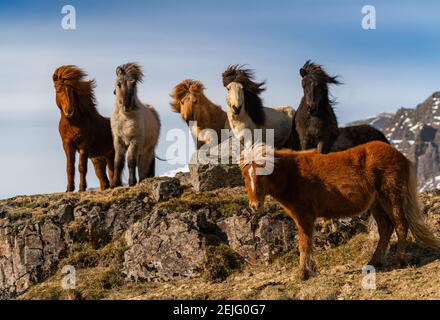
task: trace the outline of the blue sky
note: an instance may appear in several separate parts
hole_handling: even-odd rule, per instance
[[[146,79],[139,89],[141,100],[155,105],[161,116],[163,129],[157,154],[164,156],[168,144],[165,140],[166,131],[172,128],[185,128],[185,124],[169,108],[169,94],[173,86],[184,78],[200,79],[207,88],[206,93],[214,102],[225,106],[225,93],[221,83],[221,74],[228,64],[245,63],[255,70],[258,79],[267,80],[267,90],[263,95],[266,106],[287,105],[297,106],[302,94],[298,69],[308,58],[324,64],[329,73],[340,75],[344,85],[334,88],[332,92],[337,99],[336,112],[341,124],[385,111],[394,111],[400,107],[412,107],[440,88],[439,74],[440,58],[440,3],[436,1],[359,1],[355,0],[337,1],[228,1],[167,1],[1,1],[0,6],[0,183],[0,198],[14,195],[61,191],[65,190],[65,160],[57,128],[59,113],[55,105],[51,75],[56,67],[63,64],[75,64],[85,69],[97,82],[98,111],[109,117],[113,107],[114,70],[117,65],[130,61],[138,61],[145,67]],[[366,31],[361,28],[361,7],[367,4],[374,5],[377,13],[377,29]],[[68,3],[76,8],[77,29],[68,31],[61,28],[61,8]],[[91,165],[88,176],[89,187],[98,185]],[[173,167],[165,163],[158,163],[158,172],[162,173]]]

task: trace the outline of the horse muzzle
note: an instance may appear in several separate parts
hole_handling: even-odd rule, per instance
[[[72,112],[64,112],[64,116],[68,119],[73,117],[74,113],[74,111],[70,111]]]
[[[234,115],[239,115],[241,111],[241,107],[232,106],[232,108],[231,106]]]
[[[316,115],[318,112],[318,107],[316,106],[308,106],[307,109],[309,114],[314,115]]]

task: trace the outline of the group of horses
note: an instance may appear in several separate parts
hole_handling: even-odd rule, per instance
[[[296,223],[299,236],[300,262],[300,278],[306,279],[317,270],[312,256],[314,223],[318,217],[330,218],[351,217],[370,210],[377,223],[380,238],[370,263],[378,268],[383,264],[390,237],[395,229],[398,238],[397,257],[399,263],[404,264],[406,241],[409,229],[416,239],[431,247],[440,248],[440,243],[424,223],[417,200],[417,183],[413,165],[398,151],[391,146],[382,132],[369,125],[339,127],[332,105],[334,101],[330,98],[329,85],[339,85],[338,77],[328,75],[321,65],[307,61],[299,72],[302,78],[303,97],[297,110],[287,106],[269,108],[264,106],[261,95],[265,89],[265,82],[256,82],[252,70],[239,65],[231,65],[221,74],[226,93],[226,112],[205,96],[203,83],[190,79],[184,80],[174,87],[171,94],[171,107],[189,126],[198,148],[214,142],[213,132],[219,138],[223,129],[230,129],[236,138],[243,142],[245,130],[272,129],[274,138],[270,145],[262,141],[245,145],[244,153],[251,153],[253,157],[240,157],[240,163],[251,210],[256,211],[262,207],[268,194],[281,203],[287,213]],[[127,154],[130,187],[137,183],[136,167],[139,181],[155,175],[155,151],[161,126],[159,116],[152,106],[139,102],[136,89],[143,76],[141,67],[136,63],[127,63],[116,68],[115,104],[111,119],[102,116],[97,112],[94,94],[95,80],[85,80],[86,74],[76,66],[63,66],[56,69],[53,76],[56,92],[56,102],[61,112],[59,128],[67,161],[67,191],[74,191],[75,155],[79,152],[80,191],[86,190],[87,159],[91,158],[102,189],[121,186],[121,175]],[[259,176],[258,171],[269,162],[273,165],[273,173]]]
[[[155,175],[155,156],[154,151],[158,141],[161,126],[159,116],[153,107],[140,101],[137,95],[137,89],[138,83],[142,82],[143,74],[141,67],[136,63],[127,63],[116,68],[115,95],[115,104],[111,119],[102,116],[97,112],[94,93],[95,80],[85,80],[86,73],[78,67],[70,65],[57,68],[52,76],[56,93],[56,103],[61,112],[61,118],[59,124],[59,129],[67,161],[67,191],[74,191],[75,159],[77,151],[79,155],[80,191],[85,191],[87,187],[86,178],[88,157],[92,160],[100,185],[101,190],[111,187],[117,187],[122,185],[121,177],[126,157],[129,171],[129,186],[137,184],[136,167],[139,181]],[[106,172],[108,166],[108,177]]]

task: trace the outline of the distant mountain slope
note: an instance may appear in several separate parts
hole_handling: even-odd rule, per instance
[[[414,109],[408,108],[401,108],[395,114],[391,113],[383,113],[373,117],[347,124],[347,125],[362,124],[370,124],[383,131],[392,144],[400,150],[410,159],[416,164],[421,190],[440,188],[440,155],[439,151],[440,139],[440,92],[435,92],[422,103],[418,105]]]

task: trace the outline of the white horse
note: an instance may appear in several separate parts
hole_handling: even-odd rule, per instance
[[[114,177],[112,187],[116,187],[122,185],[121,176],[124,166],[125,160],[125,155],[128,151],[129,186],[136,185],[136,166],[138,170],[139,181],[155,175],[155,148],[158,141],[160,130],[160,120],[158,115],[154,108],[150,105],[141,103],[137,95],[137,83],[142,82],[143,74],[141,67],[136,63],[128,63],[117,67],[116,72],[116,82],[114,94],[116,95],[116,100],[115,105],[111,119],[111,123],[115,152],[115,166]]]
[[[293,116],[294,112],[293,108],[285,106],[275,108],[275,109],[262,106],[262,101],[259,95],[264,89],[264,82],[260,83],[254,82],[252,71],[235,65],[229,67],[223,74],[223,83],[227,91],[226,99],[227,105],[227,115],[231,129],[235,137],[243,142],[246,137],[246,129],[250,129],[252,132],[256,129],[263,129],[263,140],[265,140],[266,129],[274,129],[274,139],[273,143],[275,148],[281,148],[285,147],[289,148],[293,148],[292,134]]]

